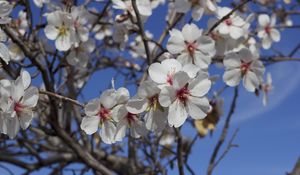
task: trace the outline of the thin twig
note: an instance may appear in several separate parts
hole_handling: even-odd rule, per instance
[[[237,98],[238,96],[238,87],[236,87],[234,91],[234,95],[230,108],[228,115],[225,122],[224,126],[222,130],[222,133],[215,147],[212,155],[210,161],[209,166],[207,172],[208,175],[211,175],[215,167],[215,161],[217,157],[218,153],[226,138],[230,123],[231,119],[232,116],[235,110]]]
[[[141,21],[141,17],[136,4],[136,0],[132,0],[132,6],[136,15],[137,20],[137,24],[139,28],[139,34],[141,35],[143,42],[147,58],[147,59],[149,66],[151,63],[151,59],[149,47],[147,38],[145,32],[142,20]]]
[[[79,102],[75,100],[61,95],[47,91],[40,90],[39,93],[42,94],[43,94],[57,98],[61,100],[67,101],[72,103],[83,108],[85,106]]]
[[[177,138],[177,160],[179,175],[184,175],[184,171],[183,166],[184,165],[183,158],[182,142],[182,137],[178,128],[175,129],[175,130]]]

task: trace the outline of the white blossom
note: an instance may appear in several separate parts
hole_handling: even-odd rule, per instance
[[[55,40],[55,44],[56,48],[60,51],[66,51],[70,49],[72,44],[76,41],[75,38],[75,29],[74,27],[72,18],[70,14],[59,10],[53,12],[46,15],[48,24],[45,28],[44,31],[47,38],[51,40]]]
[[[279,42],[280,40],[280,31],[275,28],[276,20],[276,16],[274,15],[272,15],[271,19],[269,16],[265,14],[262,14],[258,16],[258,21],[259,25],[258,32],[258,37],[262,39],[262,47],[265,49],[269,49],[271,46],[272,42]]]
[[[10,138],[14,138],[18,132],[20,127],[24,130],[28,128],[34,116],[33,108],[37,105],[39,95],[38,88],[30,86],[31,81],[30,74],[26,71],[22,70],[20,76],[14,81],[5,80],[1,80],[0,84],[1,94],[2,99],[1,100],[0,107],[2,111],[3,117],[1,132],[8,135]]]
[[[164,109],[159,103],[158,99],[160,91],[160,90],[157,86],[153,81],[148,80],[141,83],[138,89],[137,96],[129,100],[126,107],[129,112],[134,114],[138,114],[145,113],[144,115],[146,127],[148,130],[153,131],[157,133],[161,132],[164,129],[167,122],[167,109]]]
[[[129,98],[129,93],[127,89],[123,88],[119,88],[118,90],[113,89],[109,89],[105,91],[101,94],[100,99],[94,99],[88,102],[84,109],[86,115],[83,119],[80,126],[82,130],[84,130],[88,135],[95,133],[100,126],[101,130],[100,129],[99,134],[103,142],[107,144],[111,144],[115,142],[116,127],[114,123],[119,120],[120,117],[118,113],[119,108],[115,106],[119,105],[117,104],[122,104],[126,103]]]
[[[207,69],[209,64],[211,63],[211,59],[215,54],[215,42],[208,36],[202,35],[202,30],[201,30],[194,24],[186,24],[183,28],[181,32],[179,30],[175,29],[171,30],[170,32],[170,36],[171,36],[168,41],[167,46],[168,51],[173,54],[179,54],[178,58],[177,58],[183,65],[188,64],[194,64],[198,66],[203,69]]]
[[[0,24],[6,24],[10,22],[11,20],[10,16],[9,18],[8,16],[9,16],[11,12],[13,7],[9,2],[2,0],[0,2]]]
[[[170,126],[179,127],[183,124],[189,115],[194,119],[202,119],[206,117],[208,112],[211,110],[211,107],[208,100],[205,96],[208,92],[211,86],[211,82],[208,78],[207,74],[203,72],[199,72],[198,76],[194,79],[190,79],[187,73],[182,71],[175,73],[172,86],[164,87],[161,91],[159,95],[159,100],[160,104],[164,107],[169,107],[168,116],[168,122]]]
[[[237,52],[231,52],[226,55],[224,59],[223,63],[225,67],[225,72],[223,76],[223,79],[225,83],[229,86],[237,86],[239,83],[242,78],[243,80],[243,84],[246,89],[251,92],[253,92],[259,87],[260,81],[262,78],[265,69],[262,62],[253,56],[253,55],[249,49],[245,48],[244,48]]]
[[[267,73],[267,75],[266,82],[261,85],[262,93],[263,91],[263,105],[266,106],[268,102],[268,96],[271,90],[273,90],[274,86],[273,88],[272,82],[272,78],[270,73]]]
[[[189,76],[190,78],[194,78],[200,70],[200,68],[199,67],[192,64],[187,64],[184,66],[178,61],[174,59],[167,59],[159,63],[155,63],[151,64],[148,70],[150,78],[159,85],[160,89],[161,88],[165,86],[169,86],[173,85],[173,82],[174,76],[177,72],[182,71],[186,72]]]
[[[37,7],[42,8],[44,4],[46,4],[50,2],[50,0],[33,0],[34,3]]]

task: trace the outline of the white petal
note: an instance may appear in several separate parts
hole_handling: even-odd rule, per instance
[[[147,129],[154,132],[158,133],[162,131],[165,127],[167,122],[167,112],[163,112],[159,110],[153,111],[152,109],[147,113],[145,115],[145,124]]]
[[[184,87],[190,80],[190,79],[187,73],[182,71],[178,72],[174,75],[173,80],[173,87],[177,90],[178,90]]]
[[[11,95],[14,101],[19,101],[24,94],[24,92],[23,81],[21,77],[18,77],[15,81],[11,88]]]
[[[115,142],[115,141],[114,137],[115,139],[116,128],[114,124],[109,121],[105,121],[104,123],[103,121],[102,127],[100,131],[100,136],[103,142],[107,144],[111,144]]]
[[[158,63],[154,63],[150,65],[149,70],[148,68],[150,78],[155,82],[161,84],[166,83],[167,79],[168,70],[165,69],[162,64]]]
[[[123,87],[119,88],[116,92],[116,100],[117,104],[120,104],[125,103],[129,100],[130,96],[128,89],[127,89]]]
[[[202,109],[191,101],[189,100],[187,100],[186,105],[186,109],[188,113],[192,118],[197,119],[202,119],[206,117],[208,115],[202,111]]]
[[[146,135],[147,131],[143,122],[139,120],[136,121],[132,123],[131,124],[130,133],[133,138],[140,138],[138,137],[142,136]]]
[[[231,52],[227,54],[226,55],[223,62],[224,66],[228,69],[232,69],[239,68],[241,64],[240,56],[234,52]]]
[[[177,128],[181,126],[185,121],[187,117],[188,114],[187,113],[183,103],[182,103],[178,100],[177,100],[171,104],[169,108],[168,121],[169,125]]]
[[[270,33],[271,31],[270,35],[273,41],[278,42],[279,42],[281,37],[279,31],[275,29],[271,29]]]
[[[34,116],[33,111],[28,111],[21,113],[21,115],[19,117],[20,127],[24,130],[28,128]]]
[[[29,87],[24,93],[23,100],[22,98],[22,103],[24,106],[32,108],[36,106],[39,98],[39,92],[37,88],[35,87]]]
[[[86,115],[89,116],[95,116],[99,113],[100,109],[100,100],[98,99],[92,99],[94,100],[90,100],[88,103],[88,104],[85,105],[84,110]]]
[[[233,87],[238,85],[241,79],[241,73],[240,69],[230,69],[232,70],[228,70],[224,72],[223,79],[225,83],[229,86]]]
[[[175,4],[174,2],[176,12],[181,13],[185,13],[190,10],[191,6],[191,4],[186,0],[175,0]]]
[[[144,112],[147,109],[148,105],[148,99],[144,98],[145,99],[134,98],[129,100],[126,106],[126,108],[130,113],[137,114]]]
[[[146,80],[148,81],[143,81],[140,85],[138,89],[138,92],[137,93],[140,98],[144,98],[151,97],[157,94],[159,94],[160,90],[154,82],[152,81]]]
[[[244,29],[239,27],[233,26],[231,26],[229,30],[230,30],[230,36],[234,39],[238,39],[244,35],[245,34]]]
[[[23,83],[24,89],[27,89],[31,83],[31,77],[29,73],[30,72],[25,71],[27,70],[22,69],[21,72],[20,76],[21,76]]]
[[[184,39],[182,34],[179,30],[175,29],[174,29],[170,31],[170,36],[171,36],[168,41],[167,45],[167,49],[170,53],[175,54],[182,52],[185,48],[185,46]]]
[[[211,87],[211,82],[208,78],[204,79],[203,80],[201,76],[197,77],[190,83],[188,87],[190,91],[191,95],[199,97],[204,96],[206,94],[207,94]]]
[[[12,139],[18,134],[20,127],[19,121],[18,117],[14,117],[7,120],[7,133],[10,139]]]
[[[218,29],[219,33],[222,35],[226,35],[229,34],[229,27],[225,24],[221,23],[219,26],[219,29],[218,27],[219,31]]]
[[[100,119],[98,116],[87,116],[83,118],[80,126],[83,131],[85,131],[86,134],[90,135],[94,133],[98,130]]]
[[[175,100],[176,96],[176,90],[172,87],[164,87],[161,91],[159,95],[159,104],[160,102],[161,106],[166,107],[170,106],[173,101]]]
[[[265,14],[262,14],[258,16],[258,21],[260,26],[265,27],[270,24],[270,17],[269,16]]]
[[[119,122],[118,123],[116,129],[115,139],[114,137],[115,141],[122,141],[122,140],[126,135],[126,131],[128,124],[126,119],[124,119]]]
[[[208,67],[211,62],[211,56],[205,55],[201,52],[200,51],[196,51],[194,54],[194,64],[198,66],[202,69],[204,70],[208,68]]]
[[[265,35],[265,36],[262,40],[262,45],[264,49],[269,49],[271,46],[272,42],[271,38],[267,35]]]
[[[117,104],[117,100],[116,100],[117,98],[116,93],[114,89],[107,89],[109,90],[105,90],[101,95],[100,98],[100,102],[105,108],[110,109],[116,105]]]
[[[197,66],[193,64],[187,64],[183,67],[182,71],[186,72],[189,76],[190,78],[194,78],[200,70],[200,67]]]
[[[251,92],[254,92],[257,87],[258,89],[259,84],[259,80],[257,76],[254,73],[250,71],[248,71],[244,77],[243,80],[243,84],[246,89]]]
[[[47,25],[44,30],[46,37],[51,40],[54,40],[58,37],[59,31],[55,26],[51,25]]]
[[[195,41],[202,35],[202,31],[194,24],[193,23],[191,24],[187,24],[183,27],[182,32],[183,36],[185,40],[186,41],[190,43],[194,42]]]
[[[215,46],[215,41],[211,38],[208,36],[201,36],[197,41],[198,45],[197,49],[199,50],[203,53],[208,56],[212,56],[211,57],[215,55],[216,51]]]

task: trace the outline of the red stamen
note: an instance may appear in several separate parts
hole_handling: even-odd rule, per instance
[[[182,103],[185,103],[190,93],[186,85],[185,87],[184,87],[177,91],[176,96]]]

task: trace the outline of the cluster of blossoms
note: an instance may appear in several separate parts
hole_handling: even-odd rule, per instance
[[[209,93],[214,82],[214,78],[209,76],[209,67],[215,63],[221,63],[224,67],[223,81],[229,86],[234,87],[239,85],[241,81],[246,90],[250,92],[260,90],[264,93],[263,104],[267,104],[267,95],[272,88],[271,75],[268,74],[266,83],[263,79],[265,69],[263,63],[259,58],[260,40],[264,49],[270,48],[273,42],[280,41],[280,34],[276,27],[276,21],[275,16],[270,17],[266,14],[255,16],[251,14],[246,17],[237,12],[233,12],[227,19],[221,20],[233,10],[229,8],[217,6],[220,0],[176,0],[169,3],[169,11],[167,19],[174,19],[176,14],[191,11],[193,21],[199,21],[204,13],[215,15],[208,22],[208,30],[200,29],[195,23],[185,24],[181,30],[173,28],[169,31],[169,37],[164,54],[147,68],[147,78],[139,84],[137,93],[131,98],[129,92],[124,86],[118,89],[112,88],[104,91],[99,98],[89,101],[84,108],[85,116],[82,120],[80,127],[87,134],[93,134],[100,128],[100,135],[103,142],[110,144],[120,141],[125,137],[128,129],[130,134],[134,139],[145,135],[149,131],[160,133],[167,127],[181,127],[189,117],[203,123],[206,116],[215,112],[219,103],[209,100]],[[112,8],[120,13],[114,16],[108,12],[105,21],[99,21],[98,17],[93,14],[93,10],[89,10],[84,6],[73,6],[69,8],[53,8],[44,15],[47,22],[43,32],[48,40],[54,41],[55,50],[63,52],[68,65],[78,72],[74,77],[83,77],[75,84],[80,89],[88,78],[83,76],[91,63],[91,55],[96,53],[97,42],[101,41],[105,44],[117,46],[119,50],[125,49],[130,40],[130,55],[135,58],[149,59],[146,50],[143,36],[138,35],[131,41],[130,36],[139,29],[137,14],[131,0],[112,0]],[[0,123],[1,132],[7,134],[12,138],[17,134],[19,127],[26,129],[29,125],[34,115],[33,108],[37,105],[38,97],[38,89],[30,86],[31,79],[28,72],[22,70],[20,76],[15,81],[5,80],[0,80],[0,96],[1,100]],[[0,0],[0,24],[12,23],[17,36],[24,37],[28,28],[27,13],[21,10],[17,20],[11,20],[8,16],[11,11],[12,7],[8,2]],[[7,63],[11,61],[20,62],[26,57],[17,44],[7,38],[4,32],[0,28],[0,57]],[[152,15],[152,11],[166,1],[162,0],[136,0],[136,6],[143,24]],[[250,23],[256,19],[259,24],[255,30],[257,37],[251,36]],[[50,0],[34,0],[35,5],[41,8],[46,4],[50,4]],[[148,48],[151,53],[155,53],[157,45],[153,42],[148,42]],[[148,31],[144,31],[146,38],[150,41],[154,35]],[[216,125],[215,121],[211,126],[203,129],[204,135]],[[135,64],[134,68],[139,71],[142,66]],[[101,22],[110,24],[101,26]],[[219,116],[221,112],[217,112]]]

